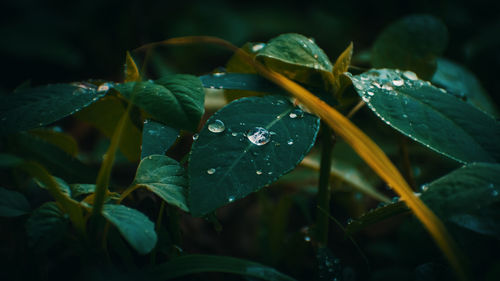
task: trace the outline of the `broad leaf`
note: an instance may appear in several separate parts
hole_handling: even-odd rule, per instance
[[[114,225],[135,250],[141,254],[147,254],[153,249],[157,241],[157,236],[154,228],[154,224],[145,215],[138,211],[122,205],[116,205],[106,204],[103,206],[102,215]]]
[[[421,77],[425,79],[430,79],[436,70],[436,60],[444,51],[448,42],[448,34],[446,26],[440,20],[428,15],[412,15],[397,21],[383,30],[376,40],[374,44],[371,56],[373,66],[377,68],[394,68],[414,71]]]
[[[0,135],[27,130],[48,125],[74,113],[91,104],[103,96],[109,88],[105,85],[98,87],[92,84],[86,83],[75,83],[73,84],[58,84],[22,89],[16,92],[1,98],[0,107]]]
[[[315,116],[304,112],[290,103],[286,98],[278,96],[264,96],[239,99],[231,103],[213,115],[207,122],[192,147],[189,163],[189,206],[192,214],[196,216],[204,215],[237,199],[242,198],[277,180],[280,176],[292,170],[308,152],[314,143],[319,127],[319,119]]]
[[[178,75],[167,76],[152,82],[130,82],[118,85],[115,87],[123,96],[148,113],[155,119],[169,126],[179,129],[186,129],[191,131],[195,131],[204,112],[204,94],[203,87],[199,79],[196,76],[176,74]]]
[[[346,227],[346,232],[349,234],[353,234],[371,225],[375,224],[384,220],[398,215],[411,213],[407,206],[403,201],[398,202],[392,203],[378,207],[364,214],[360,217],[349,221]]]
[[[179,130],[169,127],[153,120],[145,120],[143,128],[142,137],[141,159],[149,155],[158,154],[162,155],[172,146],[179,136]]]
[[[96,185],[94,184],[73,184],[69,185],[71,191],[71,195],[73,198],[77,198],[83,195],[85,195],[90,194],[95,192]]]
[[[185,255],[153,268],[148,276],[148,280],[169,280],[192,274],[208,272],[218,272],[234,274],[257,278],[270,281],[293,281],[294,279],[280,272],[273,268],[257,263],[241,259],[231,257],[207,255]]]
[[[30,212],[31,207],[24,195],[16,191],[11,190],[0,187],[0,217],[14,217],[23,215]]]
[[[456,170],[425,186],[426,191],[422,193],[421,198],[435,213],[443,218],[449,218],[458,214],[471,213],[483,208],[490,206],[491,204],[500,202],[500,164],[484,163],[472,163]]]
[[[217,89],[232,90],[244,90],[253,92],[274,93],[284,93],[284,91],[264,78],[256,74],[232,73],[214,73],[212,74],[204,75],[199,77],[202,83],[205,88]],[[228,98],[230,98],[228,93]]]
[[[432,83],[447,90],[450,93],[462,99],[493,116],[498,117],[500,114],[494,102],[482,86],[476,76],[464,67],[449,60],[440,57],[437,61],[437,69],[431,80]]]
[[[256,55],[256,60],[261,62],[270,69],[282,74],[293,80],[310,85],[318,87],[323,87],[333,80],[333,76],[331,72],[333,68],[332,64],[326,54],[315,44],[313,40],[299,34],[291,33],[281,35],[270,40]]]
[[[62,239],[66,233],[69,225],[69,222],[55,202],[49,202],[44,204],[34,211],[26,223],[26,228],[28,239],[28,243],[30,246],[35,248],[39,251],[44,251],[49,249]]]
[[[151,155],[142,160],[137,170],[133,185],[134,184],[139,185],[144,187],[156,194],[168,203],[178,207],[187,212],[189,211],[186,201],[187,185],[187,181],[184,169],[178,162],[168,157],[161,155]]]
[[[63,179],[56,177],[54,177],[54,181],[55,180],[60,191],[68,197],[70,197],[72,196],[70,187]],[[44,189],[49,189],[46,184],[35,178],[35,181],[38,185],[39,186]]]
[[[489,214],[456,214],[449,217],[448,220],[453,223],[461,227],[475,232],[481,234],[494,237],[500,240],[500,215],[497,209],[496,212]]]
[[[351,78],[357,91],[373,112],[386,123],[411,138],[438,152],[458,161],[465,163],[477,161],[488,162],[494,162],[500,160],[500,124],[485,113],[447,93],[443,90],[435,87],[426,82],[419,80],[414,73],[387,69],[373,70]]]
[[[1,153],[0,154],[0,167],[3,168],[11,168],[16,167],[22,164],[24,161],[23,159],[11,154]]]
[[[76,117],[90,124],[95,127],[107,137],[111,138],[115,129],[117,126],[120,119],[126,111],[126,107],[121,100],[110,96],[102,99],[76,114]],[[141,139],[141,132],[132,122],[130,116],[126,121],[124,131],[124,135],[122,140],[119,144],[120,151],[126,156],[128,160],[134,162],[139,160]]]

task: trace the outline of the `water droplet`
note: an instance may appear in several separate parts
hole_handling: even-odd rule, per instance
[[[229,198],[228,196],[228,202],[232,202],[236,199],[235,198],[234,196],[230,196]]]
[[[366,94],[371,97],[372,96],[374,96],[374,92],[368,91],[367,90]]]
[[[270,134],[265,128],[259,127],[254,127],[254,128],[248,131],[247,133],[247,137],[249,141],[256,145],[261,146],[267,144],[270,140]]]
[[[398,202],[400,199],[398,196],[394,196],[391,201],[394,203]]]
[[[383,84],[382,87],[382,89],[390,91],[394,90],[393,89],[393,87],[391,85],[387,84]]]
[[[402,117],[404,118],[408,118],[408,115],[407,114],[403,114]]]
[[[215,173],[216,171],[216,169],[215,168],[211,168],[207,170],[207,174],[211,175]]]
[[[490,189],[494,188],[494,184],[492,183],[491,182],[488,186],[489,189],[490,187]]]
[[[221,72],[216,72],[212,74],[214,77],[220,77],[225,75],[227,73]]]
[[[305,236],[304,239],[306,242],[310,242],[311,241],[311,237],[307,236]]]
[[[254,53],[259,51],[265,47],[267,45],[264,43],[256,43],[258,44],[254,44],[251,49]]]
[[[224,131],[225,130],[225,126],[223,122],[221,120],[217,119],[214,122],[208,125],[208,130],[214,133],[220,133]]]
[[[199,137],[199,135],[198,134],[194,134],[192,137],[192,138],[195,142]]]
[[[394,80],[393,79],[392,84],[395,86],[399,86],[397,87],[404,85],[404,80],[403,80],[399,78],[398,78]]]
[[[258,175],[262,175],[262,171],[261,170],[257,170],[256,173]]]
[[[100,92],[104,92],[109,91],[110,87],[110,83],[103,83],[105,84],[101,84],[98,88],[97,91]]]
[[[293,112],[290,112],[289,117],[293,119],[298,118],[302,118],[304,114],[304,113],[301,109],[297,108],[291,111]]]
[[[410,80],[418,80],[418,78],[416,74],[414,72],[410,71],[404,71],[403,74],[403,76]]]
[[[372,82],[372,85],[376,87],[377,88],[381,88],[382,86],[377,82]]]
[[[271,171],[266,174],[271,175],[273,174],[273,173]],[[270,165],[270,163],[266,163],[268,164],[269,167]]]
[[[294,143],[293,139],[289,139],[287,142],[288,145],[292,145]]]
[[[424,192],[428,190],[429,186],[428,184],[423,184],[420,188],[421,191]]]
[[[318,59],[318,55],[316,54],[315,53],[313,57],[316,59]]]
[[[353,221],[353,219],[349,218],[347,220],[347,224],[351,224]]]
[[[208,88],[212,89],[215,89],[215,86],[211,86]]]
[[[495,197],[499,195],[499,192],[497,190],[493,190],[491,193],[491,195]]]
[[[239,133],[233,132],[230,134],[234,137],[236,137],[238,134]]]
[[[240,126],[244,126],[246,124],[244,122],[240,122],[239,124]]]

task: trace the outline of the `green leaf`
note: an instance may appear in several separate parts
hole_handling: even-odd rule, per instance
[[[96,101],[106,93],[107,88],[103,87],[98,87],[92,84],[84,83],[75,83],[73,84],[57,84],[25,89],[22,89],[16,92],[1,98],[0,107],[0,135],[27,130],[48,125],[65,117],[71,115]]]
[[[141,159],[149,155],[158,154],[162,155],[172,146],[179,136],[179,130],[171,128],[153,120],[145,120],[143,128],[142,138],[142,142]]]
[[[204,112],[204,94],[203,87],[200,81],[197,77],[189,75],[177,74],[178,75],[167,76],[159,79],[153,82],[130,82],[118,85],[115,88],[125,97],[130,101],[147,112],[155,119],[171,127],[178,129],[186,129],[192,131],[196,130],[200,120]]]
[[[55,182],[56,182],[58,187],[60,191],[68,197],[71,197],[71,190],[69,185],[63,179],[56,177],[54,177]],[[49,189],[46,184],[36,178],[35,177],[35,181],[38,185],[39,186],[44,189]]]
[[[55,146],[37,137],[27,133],[20,133],[11,137],[9,141],[9,150],[26,160],[32,160],[40,163],[48,169],[53,174],[72,182],[94,182],[97,174],[95,170]]]
[[[89,123],[103,133],[106,137],[111,138],[115,129],[126,110],[126,105],[123,104],[122,100],[109,96],[102,99],[76,114],[76,117],[84,121]],[[126,121],[125,126],[123,139],[119,144],[119,148],[129,161],[134,162],[139,160],[141,139],[141,131],[134,125],[129,117]]]
[[[500,217],[497,211],[493,214],[486,215],[482,214],[458,214],[450,216],[448,220],[453,223],[463,228],[485,235],[495,237],[500,240]]]
[[[244,98],[234,101],[214,114],[206,123],[192,147],[189,163],[189,206],[192,214],[196,216],[204,215],[237,199],[242,198],[277,180],[281,176],[294,168],[308,152],[313,145],[319,128],[319,119],[293,106],[286,98],[278,96],[266,96]]]
[[[447,90],[450,93],[464,100],[491,115],[496,117],[500,117],[500,114],[494,102],[482,86],[476,76],[464,67],[449,60],[442,58],[438,58],[437,63],[437,69],[431,80],[432,83]]]
[[[438,19],[429,15],[411,15],[395,22],[384,29],[375,41],[371,55],[372,63],[375,68],[394,68],[414,71],[421,77],[425,79],[430,79],[436,70],[436,60],[444,51],[448,42],[448,34],[446,26]]]
[[[30,246],[35,248],[39,251],[46,251],[52,247],[63,238],[66,233],[68,226],[68,220],[55,202],[49,202],[44,204],[35,210],[27,221],[26,223],[26,227],[28,238],[28,243]]]
[[[30,212],[31,207],[24,195],[16,191],[11,190],[0,187],[0,216],[5,217],[14,217],[23,215]]]
[[[95,192],[96,185],[94,184],[70,184],[69,187],[71,191],[71,195],[73,198],[77,198],[83,195],[85,195],[90,194]]]
[[[498,122],[483,112],[447,93],[442,89],[436,88],[429,83],[419,80],[413,72],[385,69],[374,70],[352,77],[353,84],[359,94],[377,116],[385,122],[402,133],[434,150],[462,163],[475,162],[494,162],[500,160],[500,126]]]
[[[426,191],[422,193],[421,198],[437,215],[443,218],[449,218],[454,215],[474,212],[491,205],[491,204],[500,202],[500,164],[484,163],[473,163],[464,166],[452,172],[425,186]]]
[[[285,94],[284,90],[275,85],[264,78],[256,74],[232,73],[214,73],[212,74],[204,75],[199,77],[202,83],[205,88],[217,89],[232,90],[243,90],[255,92],[271,93],[280,94]]]
[[[0,154],[0,167],[3,168],[11,168],[16,167],[22,164],[24,161],[23,159],[11,154],[1,153]]]
[[[151,155],[142,160],[137,170],[133,185],[134,184],[139,185],[146,188],[160,197],[168,203],[178,207],[187,212],[189,211],[186,201],[186,194],[187,182],[184,169],[178,162],[168,157],[161,155]]]
[[[324,87],[327,80],[329,82],[333,80],[332,70],[333,66],[329,59],[322,49],[317,46],[314,41],[302,35],[293,33],[279,35],[279,36],[270,40],[256,55],[256,60],[261,62],[269,68],[288,77],[293,80],[317,87]]]
[[[168,280],[180,277],[197,273],[210,272],[222,272],[258,278],[270,281],[293,281],[294,279],[281,273],[273,268],[268,267],[261,264],[241,259],[231,257],[207,255],[185,255],[153,268],[149,276],[150,280]]]
[[[102,212],[103,216],[116,227],[123,236],[134,249],[141,254],[147,254],[153,249],[157,241],[157,236],[154,228],[154,224],[145,215],[138,211],[122,205],[118,205],[104,204]]]
[[[349,221],[346,227],[346,233],[351,235],[369,226],[377,223],[386,219],[402,214],[409,214],[410,212],[407,206],[404,202],[400,201],[400,202],[393,203],[381,206],[364,214],[360,217],[356,219]]]

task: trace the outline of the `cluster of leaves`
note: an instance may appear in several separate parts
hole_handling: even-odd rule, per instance
[[[258,64],[287,77],[313,92],[328,105],[347,113],[357,101],[365,102],[379,119],[409,138],[464,165],[460,168],[427,185],[421,197],[444,221],[480,234],[499,238],[498,213],[493,212],[500,202],[500,165],[500,124],[491,116],[498,116],[498,112],[473,75],[460,66],[441,57],[447,43],[447,28],[437,19],[422,14],[405,18],[384,29],[373,46],[370,61],[375,68],[356,75],[348,72],[353,52],[352,43],[333,64],[313,40],[298,34],[283,34],[265,43],[247,43],[229,61],[224,72],[216,72],[199,77],[182,74],[170,75],[154,80],[143,79],[130,55],[126,57],[125,78],[123,82],[92,81],[36,87],[21,87],[3,98],[0,116],[0,131],[4,151],[0,156],[0,166],[12,173],[0,191],[0,215],[4,217],[24,217],[27,213],[26,228],[30,245],[44,251],[72,232],[82,244],[96,246],[96,240],[118,244],[117,232],[141,255],[150,253],[153,260],[161,243],[161,218],[165,203],[193,216],[212,218],[216,210],[276,182],[300,164],[312,166],[318,165],[314,157],[304,158],[314,146],[320,126],[320,118],[298,105],[280,88],[259,76]],[[270,280],[292,280],[292,278],[264,265],[229,257],[186,255],[178,257],[170,251],[171,260],[148,271],[152,279],[169,279],[193,273],[211,271],[233,273]],[[50,128],[53,123],[71,115],[93,125],[112,140],[98,172],[79,158],[75,141],[69,135]],[[360,171],[355,178],[347,174],[357,169],[348,160],[335,156],[331,174],[347,182],[349,186],[379,201],[390,202]],[[160,197],[163,202],[156,226],[146,214],[122,204],[123,200],[140,187]],[[346,232],[353,233],[381,220],[407,211],[406,207],[401,202],[389,204],[366,214],[348,224]],[[125,188],[114,182],[110,172],[118,149],[133,164],[139,161],[134,180]],[[231,102],[216,112],[198,129],[204,113],[205,89],[222,89]],[[46,189],[56,201],[45,202],[34,210],[24,195],[26,182],[22,175],[28,175],[41,189]],[[319,247],[318,252],[319,278],[342,278],[342,270],[331,262],[332,256],[327,248]],[[191,150],[180,162],[165,155],[178,139],[194,132]],[[76,232],[69,231],[69,223]]]

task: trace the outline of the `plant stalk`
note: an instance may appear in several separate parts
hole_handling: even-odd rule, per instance
[[[317,239],[319,246],[326,246],[328,241],[329,212],[330,194],[330,180],[331,158],[332,152],[335,142],[333,132],[329,126],[322,122],[321,125],[321,158],[319,179],[317,201],[317,212],[316,216],[317,220],[316,225],[317,229],[316,230]]]

